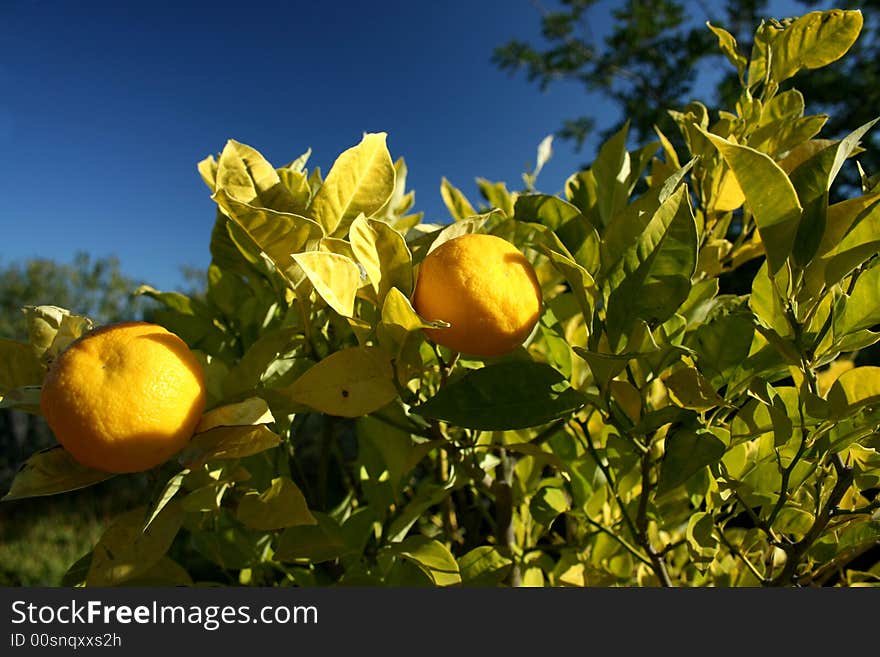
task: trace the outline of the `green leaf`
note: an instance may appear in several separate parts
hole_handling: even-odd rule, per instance
[[[631,169],[631,159],[626,147],[626,142],[629,125],[628,121],[620,130],[601,146],[599,152],[590,169],[596,182],[598,215],[603,225],[608,225],[613,217],[625,206],[629,195],[627,184]]]
[[[195,435],[190,443],[181,453],[177,459],[180,463],[191,469],[199,466],[210,460],[219,459],[234,459],[253,455],[274,447],[281,443],[281,438],[263,425],[254,426],[220,426]]]
[[[672,316],[688,297],[697,260],[697,228],[685,189],[682,185],[660,207],[639,237],[635,245],[624,253],[615,269],[609,272],[608,281],[612,291],[608,299],[607,326],[609,341],[613,349],[619,348],[621,338],[629,334],[640,319],[652,326],[662,323]]]
[[[337,523],[330,516],[316,511],[313,515],[318,524],[303,524],[290,527],[284,530],[278,540],[275,557],[282,561],[294,561],[305,560],[312,563],[318,563],[331,560],[349,553],[353,550],[346,542],[343,534]]]
[[[294,263],[294,255],[314,247],[323,235],[323,230],[315,221],[295,214],[256,207],[232,198],[223,189],[219,189],[212,197],[228,217],[238,225],[269,258],[280,271],[291,280],[295,280],[295,273],[290,271]]]
[[[531,498],[529,505],[530,512],[534,520],[545,527],[549,527],[557,516],[569,510],[570,506],[570,501],[568,495],[560,488],[544,486]]]
[[[587,270],[563,254],[550,250],[545,250],[545,254],[550,260],[554,268],[561,273],[570,287],[571,291],[579,306],[585,321],[589,326],[592,321],[597,290],[593,278]]]
[[[714,526],[712,514],[704,512],[696,512],[690,516],[686,531],[686,540],[690,557],[699,568],[704,569],[713,560],[718,548],[718,542],[714,534]]]
[[[815,294],[821,291],[823,285],[831,287],[859,266],[880,252],[880,194],[872,194],[837,203],[829,207],[828,218],[828,227],[819,250],[821,258],[816,260],[806,272],[809,290]]]
[[[316,193],[310,205],[310,213],[330,236],[341,237],[346,234],[352,221],[361,213],[369,217],[384,206],[394,191],[395,181],[395,168],[386,144],[387,133],[366,133],[359,144],[345,151],[337,158],[323,183]]]
[[[734,37],[728,32],[722,28],[714,26],[708,20],[706,24],[718,39],[720,49],[737,70],[741,81],[742,80],[748,63],[746,57],[739,53],[737,49],[737,43]]]
[[[45,375],[44,370],[30,345],[22,342],[0,338],[0,395],[17,388],[41,384]]]
[[[799,18],[786,28],[772,43],[772,56],[770,60],[770,75],[778,83],[790,78],[803,68],[812,69],[823,67],[837,60],[847,52],[856,40],[862,28],[863,19],[860,11],[846,11],[836,9],[828,11],[811,12]]]
[[[549,365],[530,361],[509,361],[493,364],[470,372],[440,389],[436,395],[412,410],[426,417],[447,421],[462,427],[485,430],[503,430],[533,427],[567,416],[582,407],[588,401],[583,394],[571,388],[564,376]]]
[[[474,216],[478,214],[462,192],[451,184],[444,176],[441,181],[440,193],[443,201],[455,221],[460,221]]]
[[[335,311],[344,317],[353,317],[355,297],[361,283],[361,271],[355,262],[345,256],[329,252],[312,251],[312,252],[294,254],[293,259],[300,266],[323,300]]]
[[[145,573],[161,559],[170,547],[183,521],[183,514],[178,503],[171,503],[166,506],[146,529],[144,529],[145,507],[138,507],[117,517],[101,538],[94,550],[86,581],[87,586],[109,586],[118,585]]]
[[[843,373],[832,385],[827,396],[832,408],[833,416],[838,419],[846,417],[863,406],[875,404],[880,400],[880,367],[872,366],[863,366],[854,368]]]
[[[437,541],[421,535],[409,537],[391,548],[393,552],[412,562],[422,570],[436,586],[448,586],[462,583],[457,561],[445,546]]]
[[[880,262],[860,274],[857,278],[849,295],[842,297],[833,313],[833,333],[836,339],[864,329],[869,329],[880,323],[880,277]]]
[[[21,466],[12,483],[10,490],[1,500],[5,501],[49,495],[76,490],[107,480],[115,475],[85,467],[76,462],[70,454],[59,445],[35,453]]]
[[[215,408],[203,415],[196,429],[196,433],[201,433],[220,426],[241,426],[248,425],[269,424],[275,421],[267,404],[262,398],[252,397],[241,401]]]
[[[767,155],[745,146],[735,144],[705,131],[700,131],[713,143],[735,175],[753,215],[764,246],[771,274],[775,274],[792,252],[801,218],[802,210],[795,189],[783,170]]]
[[[376,294],[379,306],[383,304],[389,290],[396,287],[406,295],[411,295],[413,287],[413,273],[412,256],[403,236],[388,224],[380,221],[367,219],[360,215],[352,224],[350,230],[351,246],[358,261],[364,268]]]
[[[668,435],[665,442],[665,454],[663,458],[657,493],[661,494],[669,491],[682,484],[704,467],[721,459],[725,452],[726,446],[724,442],[708,431],[700,431],[684,427],[680,427]]]
[[[156,500],[150,506],[142,529],[145,531],[165,507],[173,498],[180,489],[186,477],[190,472],[188,469],[184,469],[171,477],[163,488]]]
[[[840,141],[818,152],[796,168],[792,173],[791,180],[797,191],[800,203],[804,210],[794,247],[794,255],[797,262],[803,266],[810,262],[824,241],[824,234],[826,230],[826,217],[828,213],[828,193],[834,180],[846,160],[857,146],[860,140],[877,121],[876,119],[859,128]],[[837,232],[835,227],[831,232]]]
[[[699,410],[707,410],[718,406],[724,402],[712,386],[700,373],[695,367],[685,367],[675,371],[664,380],[673,401],[684,408]]]
[[[295,202],[280,179],[274,167],[257,151],[251,147],[229,139],[218,160],[215,183],[216,187],[215,192],[223,192],[224,197],[257,208],[264,208],[286,212],[293,211]]]
[[[483,545],[469,551],[458,559],[458,564],[463,586],[496,586],[505,580],[513,565],[512,560],[502,555],[495,546]]]
[[[476,180],[478,188],[491,207],[501,209],[508,217],[512,217],[514,213],[514,199],[509,191],[508,191],[504,182],[499,182],[493,183],[483,178],[478,177]]]
[[[92,329],[94,325],[91,319],[87,317],[73,314],[66,309],[55,306],[43,305],[39,306],[27,306],[23,308],[28,328],[29,342],[34,350],[35,355],[45,364],[49,363],[70,345],[75,340]]]
[[[290,386],[280,392],[294,401],[327,414],[346,417],[359,417],[380,409],[395,399],[398,393],[394,383],[394,375],[390,356],[383,350],[377,347],[351,347],[332,354],[309,369]]]
[[[293,481],[285,477],[277,477],[272,480],[270,488],[261,493],[252,492],[245,495],[240,502],[236,514],[238,520],[250,528],[263,531],[270,531],[298,525],[314,525],[318,522],[309,510],[306,500],[299,488]]]
[[[590,222],[577,207],[554,196],[539,194],[526,194],[518,196],[514,209],[514,218],[519,221],[540,223],[553,231],[572,256],[575,262],[592,274],[598,271],[600,264],[600,242],[598,234]]]

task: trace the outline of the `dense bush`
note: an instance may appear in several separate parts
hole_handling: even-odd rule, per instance
[[[880,367],[853,365],[854,354],[880,340],[880,188],[877,177],[862,172],[862,189],[841,202],[829,203],[829,191],[842,167],[851,167],[869,123],[839,142],[819,137],[826,116],[805,116],[801,93],[779,87],[803,68],[819,68],[845,55],[862,27],[860,12],[828,11],[759,27],[749,59],[722,28],[711,28],[743,84],[737,107],[714,114],[698,102],[672,113],[688,149],[677,153],[667,137],[628,151],[626,128],[604,144],[592,166],[569,177],[562,197],[534,192],[535,172],[525,175],[527,190],[511,193],[503,183],[479,182],[486,206],[478,209],[445,179],[440,190],[454,220],[450,225],[423,224],[405,187],[406,165],[388,154],[384,134],[369,134],[339,157],[327,175],[306,168],[309,152],[277,169],[251,147],[232,141],[198,167],[218,206],[205,299],[140,288],[166,306],[155,318],[197,350],[207,376],[210,409],[187,448],[157,471],[153,499],[123,515],[65,577],[66,584],[173,583],[443,585],[850,585],[876,583],[880,468]],[[430,250],[465,233],[491,233],[514,243],[536,268],[544,299],[540,322],[521,348],[499,358],[475,359],[432,344],[422,329],[442,327],[417,315],[410,302],[418,266]],[[86,329],[89,321],[51,307],[30,308],[31,344],[4,342],[3,404],[36,410],[43,366]],[[15,480],[9,498],[59,492],[101,481],[110,475],[78,466],[60,447],[34,455]],[[738,272],[746,293],[722,293],[720,280]]]

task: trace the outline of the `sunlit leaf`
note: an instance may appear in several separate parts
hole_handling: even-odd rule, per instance
[[[375,347],[351,347],[332,354],[309,369],[290,386],[280,392],[294,401],[327,414],[346,417],[357,417],[368,414],[381,408],[396,398],[398,393],[394,383],[394,376],[390,356],[382,349]]]
[[[257,530],[268,531],[299,525],[316,525],[317,521],[309,510],[305,498],[297,485],[290,479],[283,477],[277,477],[272,480],[270,487],[261,493],[252,492],[245,495],[240,502],[236,514],[237,519],[245,525]]]
[[[311,202],[309,212],[324,228],[329,236],[344,236],[353,220],[362,213],[369,217],[384,206],[394,191],[395,179],[395,168],[386,144],[386,133],[366,133],[360,143],[342,153],[336,160]]]
[[[327,252],[312,251],[312,252],[294,254],[293,259],[302,269],[321,297],[331,308],[344,317],[353,317],[355,297],[361,283],[361,272],[356,263],[343,255]]]
[[[389,290],[395,287],[407,295],[411,294],[413,283],[412,256],[403,236],[387,223],[368,219],[361,216],[354,220],[350,229],[351,246],[358,262],[363,266],[372,285],[381,306]]]
[[[31,497],[51,495],[80,489],[107,480],[115,475],[92,469],[81,465],[65,450],[59,445],[35,453],[21,466],[12,483],[10,490],[2,499],[6,501]]]
[[[802,209],[792,183],[775,162],[767,155],[745,146],[739,145],[707,132],[702,133],[714,144],[733,172],[745,196],[748,205],[754,217],[766,251],[771,274],[775,274],[792,252],[801,218]]]

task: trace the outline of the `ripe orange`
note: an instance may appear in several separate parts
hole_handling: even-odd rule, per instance
[[[452,326],[442,329],[425,329],[427,336],[436,343],[462,353],[485,358],[503,355],[517,348],[531,332],[540,317],[542,300],[539,282],[532,266],[523,254],[511,243],[497,236],[480,234],[467,234],[449,240],[430,253],[421,263],[413,299],[414,308],[424,319],[446,321]]]
[[[205,383],[201,366],[185,343],[177,336],[160,326],[143,322],[129,322],[102,327],[83,336],[70,345],[51,365],[41,392],[40,407],[49,425],[64,448],[83,465],[108,472],[119,473],[143,471],[160,464],[182,449],[191,437],[205,407]]]

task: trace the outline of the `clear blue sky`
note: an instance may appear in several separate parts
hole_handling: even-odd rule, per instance
[[[438,192],[444,174],[475,199],[477,175],[518,186],[522,170],[534,160],[537,143],[566,119],[592,111],[602,126],[614,120],[611,106],[570,84],[555,84],[543,95],[521,75],[504,74],[489,62],[493,48],[512,38],[538,40],[539,12],[529,0],[406,0],[318,2],[252,0],[248,2],[63,2],[0,0],[0,265],[38,255],[68,262],[77,250],[119,257],[126,274],[165,290],[180,284],[179,265],[206,267],[215,207],[196,171],[196,163],[232,138],[254,146],[278,166],[313,147],[311,164],[326,170],[341,151],[359,141],[363,131],[387,131],[392,157],[405,156],[410,171],[408,186],[416,190],[416,209],[426,212],[426,221],[448,220]],[[559,192],[566,176],[590,155],[557,140],[554,156],[537,182],[545,192]],[[594,33],[608,25],[605,11],[595,11]]]

